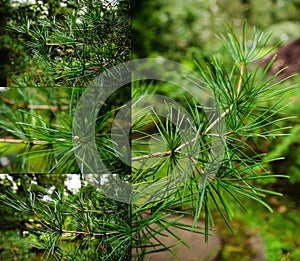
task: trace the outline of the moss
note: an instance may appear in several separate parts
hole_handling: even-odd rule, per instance
[[[219,261],[236,260],[248,260],[251,258],[256,256],[256,250],[252,248],[250,244],[249,239],[253,234],[252,230],[247,230],[247,227],[243,221],[239,218],[235,218],[231,221],[235,232],[235,235],[230,231],[226,225],[224,227],[224,223],[220,217],[216,218],[217,229],[219,234],[222,240],[222,249],[220,255],[218,259]]]
[[[230,221],[236,234],[234,236],[232,233],[224,224],[221,217],[216,218],[217,230],[222,240],[222,249],[218,260],[222,261],[229,260],[249,260],[257,255],[257,250],[253,248],[250,240],[259,236],[262,240],[260,247],[264,252],[265,260],[300,260],[300,238],[298,232],[300,225],[300,206],[291,198],[286,196],[281,198],[275,197],[270,197],[265,200],[272,206],[274,213],[269,213],[266,209],[254,202],[245,200],[243,203],[247,206],[249,213],[247,214],[240,211],[236,211],[236,216]]]

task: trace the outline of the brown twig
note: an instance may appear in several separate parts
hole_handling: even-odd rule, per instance
[[[0,143],[7,143],[24,144],[32,144],[37,145],[48,144],[48,142],[47,141],[35,140],[29,141],[31,140],[24,140],[16,139],[2,138],[1,140],[0,138]]]
[[[114,211],[110,211],[94,210],[84,209],[74,208],[75,211],[82,212],[91,213],[102,214],[111,213],[115,213]]]
[[[235,98],[237,98],[239,94],[241,91],[243,79],[244,73],[244,67],[245,67],[243,62],[241,62],[240,65],[240,74],[237,90],[237,94]]]
[[[133,156],[132,161],[137,161],[152,158],[159,157],[163,157],[172,155],[174,153],[179,152],[184,148],[196,141],[197,137],[193,138],[193,139],[182,144],[172,151],[172,150],[165,152],[157,152],[149,155],[145,155],[134,157]],[[216,119],[210,124],[204,132],[203,134],[205,135],[223,118],[232,110],[233,106],[233,104],[231,104],[229,108],[228,108]],[[235,97],[236,99],[241,91],[243,80],[245,66],[244,63],[240,63],[240,73],[239,80],[237,88],[236,97]],[[222,135],[223,136],[227,136],[234,133],[235,132],[229,132]]]
[[[49,225],[49,222],[43,218],[33,209],[31,210],[34,215],[40,220],[46,224]]]
[[[130,160],[135,161],[146,159],[154,158],[159,157],[163,157],[172,155],[174,152],[170,150],[166,152],[158,152],[147,155],[138,156],[134,157]]]
[[[85,235],[102,236],[103,236],[115,234],[120,233],[116,231],[100,233],[95,233],[88,231],[78,231],[66,230],[62,230],[58,228],[55,230],[59,230],[61,233],[70,234]]]
[[[60,233],[63,234],[67,234],[84,235],[101,236],[111,235],[113,234],[117,234],[118,232],[116,231],[100,233],[96,233],[88,231],[81,231],[65,230],[58,227],[49,223],[49,222],[42,217],[33,209],[32,212],[36,217],[48,226],[52,227],[54,230],[62,232]]]
[[[188,155],[187,156],[189,159],[190,160],[196,165],[197,162],[192,156]],[[197,166],[197,168],[200,173],[200,174],[204,174],[204,171],[201,167]]]
[[[233,107],[233,104],[231,104],[229,108],[224,111],[215,121],[210,124],[204,133],[204,135],[208,133],[215,125],[231,111]],[[236,99],[239,95],[241,91],[243,78],[244,74],[244,63],[240,63],[240,73],[239,80],[237,88],[236,97],[235,97]]]
[[[15,106],[19,108],[35,109],[38,110],[49,110],[53,111],[68,110],[69,108],[69,106],[61,105],[63,106],[45,105],[26,105],[22,103],[16,103],[12,100],[6,97],[1,97],[2,101],[4,101],[4,102]]]
[[[0,138],[0,143],[7,143],[22,144],[26,144],[41,145],[50,144],[51,142],[39,140],[26,140],[16,139],[4,138]],[[56,139],[56,141],[64,142],[67,140],[65,139]]]
[[[122,47],[119,47],[111,59],[104,64],[105,65],[92,67],[85,68],[85,70],[99,70],[106,67],[111,64],[111,63],[115,61],[116,57],[117,58],[120,51],[121,50],[125,47],[124,46],[120,46]]]

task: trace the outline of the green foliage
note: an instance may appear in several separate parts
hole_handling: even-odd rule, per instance
[[[275,76],[265,80],[267,69],[260,73],[258,69],[251,72],[249,64],[261,58],[260,49],[266,42],[263,34],[255,32],[250,47],[244,34],[240,40],[235,34],[232,27],[228,27],[221,40],[232,59],[232,68],[224,69],[217,57],[213,58],[209,67],[203,69],[199,67],[200,75],[199,79],[189,79],[198,85],[199,90],[204,86],[213,92],[219,103],[222,114],[217,114],[211,119],[207,118],[197,101],[186,98],[187,109],[194,117],[197,130],[192,140],[184,141],[180,135],[180,126],[186,119],[177,116],[176,127],[168,118],[173,118],[176,107],[169,107],[165,123],[150,104],[148,109],[153,110],[153,116],[144,118],[137,117],[133,114],[132,132],[142,134],[137,140],[132,140],[133,147],[136,141],[141,145],[148,139],[155,139],[156,134],[161,137],[158,142],[164,144],[158,148],[166,148],[166,152],[158,152],[153,155],[147,150],[142,149],[133,161],[140,161],[146,168],[132,165],[132,182],[145,196],[149,193],[155,197],[148,201],[139,201],[144,198],[137,199],[132,206],[120,203],[105,197],[101,189],[87,184],[96,184],[86,176],[82,183],[82,189],[76,193],[70,193],[62,187],[53,192],[39,194],[24,187],[25,199],[12,192],[1,198],[5,204],[19,211],[31,213],[39,223],[31,227],[32,232],[37,235],[35,245],[42,250],[47,250],[47,256],[57,259],[65,258],[69,260],[99,259],[128,260],[132,246],[136,251],[138,260],[151,251],[163,251],[170,248],[156,239],[156,235],[173,226],[204,234],[208,240],[210,226],[213,222],[212,210],[216,209],[231,230],[230,220],[235,213],[229,202],[234,201],[247,211],[239,197],[246,197],[264,205],[267,209],[272,210],[262,199],[267,194],[279,195],[279,193],[256,187],[253,181],[270,177],[264,168],[267,162],[262,155],[258,155],[247,143],[248,139],[265,138],[275,138],[287,128],[280,123],[286,119],[277,117],[282,107],[278,108],[278,102],[266,107],[267,102],[275,99],[293,87],[288,87],[278,90],[277,86],[282,82],[274,82]],[[30,147],[23,156],[26,164],[31,156],[35,159],[41,156],[50,157],[54,165],[48,161],[44,167],[45,173],[51,173],[64,167],[64,171],[70,170],[74,173],[75,158],[71,153],[86,142],[79,139],[79,146],[72,147],[73,138],[67,128],[65,122],[61,120],[58,112],[53,123],[47,119],[47,114],[39,115],[20,110],[19,117],[27,117],[18,121],[12,120],[9,127],[3,119],[2,129],[20,139]],[[107,131],[113,113],[108,111],[104,115],[99,117],[99,126],[96,131],[99,141],[97,145],[103,159],[110,165],[112,171],[122,174],[123,169],[118,166],[117,157],[112,147]],[[212,142],[211,130],[221,120],[225,120],[226,128],[219,130],[222,143],[225,147],[224,157],[211,162],[209,154]],[[177,221],[167,221],[170,214],[194,213],[195,223],[203,214],[205,221],[204,232],[199,228],[185,225]],[[151,182],[155,181],[168,187],[168,177],[178,177],[177,187],[161,191],[162,185],[151,187]],[[156,132],[148,134],[144,127],[148,125],[150,120],[156,127]],[[220,167],[211,172],[206,173],[207,165],[218,163]],[[153,157],[159,157],[159,166],[151,163]],[[50,149],[40,148],[41,143],[51,145]],[[59,89],[58,94],[65,95],[64,90]],[[186,209],[183,211],[173,210],[177,207]],[[150,226],[155,224],[159,229],[154,230]],[[74,88],[70,94],[77,96]],[[172,235],[180,241],[180,235]],[[68,113],[72,115],[73,109],[69,108]],[[29,96],[29,104],[34,104]],[[15,118],[19,114],[11,113]],[[108,181],[104,186],[112,184]],[[5,105],[8,111],[10,105]]]
[[[72,162],[70,152],[72,148],[72,133],[70,115],[71,110],[76,97],[81,91],[76,89],[32,88],[28,89],[22,88],[13,88],[2,93],[1,98],[3,102],[1,105],[1,115],[0,120],[1,134],[4,139],[1,145],[1,154],[7,157],[9,161],[13,161],[18,156],[18,160],[14,165],[9,164],[2,170],[11,173],[66,173],[65,169],[76,174],[76,168]],[[5,136],[16,139],[12,143],[6,142]]]
[[[277,162],[271,163],[270,167],[273,172],[277,172],[291,176],[290,177],[290,182],[296,184],[300,181],[299,170],[299,159],[298,155],[299,147],[299,125],[298,116],[290,119],[287,123],[293,125],[293,129],[290,131],[290,135],[279,139],[273,144],[269,146],[270,153],[269,153],[268,157],[277,157],[281,156],[285,158]],[[286,97],[283,101],[283,103],[291,103],[291,105],[286,108],[284,112],[287,115],[299,115],[298,107],[299,109],[299,93],[297,89],[296,89],[291,92],[289,97]],[[294,76],[291,82],[299,83],[299,75]],[[286,191],[286,193],[290,194],[290,191]]]
[[[8,231],[4,232],[1,232],[0,243],[0,259],[3,260],[19,260],[21,261],[34,260],[34,253],[31,252],[31,247],[27,239],[18,235],[16,231]]]
[[[98,154],[112,174],[105,179],[98,175],[80,175],[80,190],[73,190],[64,185],[65,174],[81,174],[74,153],[89,145],[89,137],[79,137],[72,133],[72,118],[82,93],[94,77],[115,65],[130,60],[130,22],[127,2],[121,1],[119,7],[89,0],[68,2],[61,16],[42,17],[33,21],[25,18],[20,25],[10,24],[9,29],[27,36],[26,43],[34,57],[36,75],[25,73],[12,84],[12,88],[1,92],[0,132],[2,137],[0,155],[15,163],[0,170],[24,175],[23,186],[19,185],[17,190],[1,191],[1,202],[14,210],[31,215],[34,221],[25,228],[29,230],[31,243],[38,249],[45,252],[44,258],[52,260],[127,260],[140,260],[148,253],[170,250],[172,246],[167,246],[156,237],[173,226],[197,233],[203,233],[207,241],[214,222],[214,212],[218,213],[229,228],[233,230],[230,221],[236,213],[234,206],[238,205],[247,212],[248,208],[243,202],[243,198],[251,199],[272,211],[271,207],[263,200],[267,194],[276,195],[281,194],[257,186],[255,181],[282,176],[269,175],[265,166],[274,159],[258,153],[249,144],[265,139],[273,139],[286,133],[285,119],[279,114],[285,108],[281,106],[281,97],[294,86],[280,88],[283,81],[276,81],[276,76],[266,79],[267,69],[260,71],[254,63],[262,57],[269,37],[255,30],[249,39],[244,26],[240,38],[231,26],[226,27],[224,35],[219,37],[228,55],[228,62],[224,66],[221,56],[215,56],[206,63],[198,63],[199,77],[187,76],[189,83],[195,85],[198,91],[209,90],[216,98],[220,113],[210,104],[201,105],[193,95],[182,95],[177,101],[182,101],[186,111],[191,115],[195,125],[194,130],[188,128],[190,120],[179,114],[175,103],[165,109],[164,104],[156,110],[151,102],[143,108],[133,106],[131,135],[131,146],[138,152],[131,158],[132,166],[127,166],[119,158],[123,151],[115,151],[110,131],[114,119],[124,103],[130,99],[128,89],[122,88],[118,94],[121,98],[111,97],[97,116],[95,138]],[[105,196],[104,191],[125,192],[113,187],[116,174],[124,181],[129,177],[133,184],[133,205],[125,204]],[[50,175],[58,174],[54,186],[42,189],[31,182],[29,172]],[[138,99],[147,94],[159,93],[161,84],[156,82],[149,86],[146,81],[132,86],[133,96]],[[192,214],[195,219],[194,225],[182,224],[179,219],[169,220],[170,215]],[[213,146],[224,147],[224,158],[214,157]],[[220,128],[215,136],[212,130],[222,120],[227,128]],[[205,228],[197,227],[196,222],[201,218],[205,220]],[[195,136],[181,137],[182,129]],[[166,84],[162,88],[169,92],[174,86]],[[167,116],[164,120],[158,110],[164,110]],[[88,158],[96,155],[83,155],[83,163]],[[174,237],[183,244],[181,237],[173,233]],[[208,11],[215,12],[211,5],[206,5]],[[211,111],[206,116],[203,105]],[[152,111],[140,117],[142,111]],[[187,23],[194,24],[193,16]],[[104,173],[104,169],[99,169],[99,173]],[[158,186],[151,186],[154,181]]]
[[[276,211],[273,215],[268,215],[261,206],[253,205],[253,202],[248,202],[249,208],[249,215],[244,215],[238,214],[237,217],[241,227],[244,232],[248,229],[255,229],[261,236],[264,242],[264,247],[266,260],[299,260],[299,238],[295,232],[300,223],[299,215],[299,211],[292,197],[286,196],[279,199],[278,198],[270,197],[268,201]],[[233,236],[227,233],[228,241]]]
[[[299,36],[299,1],[295,0],[288,1],[274,0],[265,0],[263,6],[259,0],[235,0],[217,1],[213,0],[191,1],[167,0],[161,1],[157,0],[155,1],[138,1],[137,7],[134,10],[133,33],[135,37],[133,40],[133,46],[139,47],[133,49],[133,53],[138,57],[151,57],[159,55],[169,59],[188,63],[189,65],[193,66],[192,61],[194,58],[202,64],[208,61],[211,55],[218,52],[222,55],[223,51],[215,37],[215,33],[222,31],[223,23],[233,22],[239,33],[245,19],[250,26],[254,26],[260,29],[274,34],[267,47],[270,47],[282,40],[291,40]],[[225,54],[222,59],[227,59]]]
[[[64,11],[60,6],[60,2],[54,0],[42,1],[37,1],[33,4],[23,0],[22,2],[6,0],[7,1],[1,1],[0,12],[1,16],[0,41],[1,45],[0,49],[1,61],[1,71],[0,75],[1,79],[1,87],[6,86],[11,86],[13,79],[18,76],[30,71],[29,65],[35,66],[30,58],[31,53],[26,48],[24,41],[28,39],[28,35],[20,35],[13,31],[6,30],[6,27],[13,24],[19,24],[26,17],[32,21],[36,21],[38,19],[42,19],[46,17],[51,17]]]
[[[119,203],[105,199],[104,206],[102,193],[91,188],[82,181],[83,191],[73,192],[63,185],[67,177],[61,173],[80,173],[73,152],[72,117],[79,98],[92,79],[104,70],[116,64],[129,59],[130,41],[130,22],[128,12],[128,3],[120,0],[119,7],[87,0],[88,1],[68,1],[67,5],[56,12],[39,14],[39,8],[32,7],[36,14],[24,12],[24,16],[9,22],[8,28],[12,34],[18,33],[18,39],[28,46],[27,51],[33,57],[25,70],[10,79],[10,88],[0,93],[1,103],[0,127],[1,139],[0,159],[4,159],[1,173],[12,173],[8,177],[2,174],[1,195],[11,195],[8,199],[1,197],[12,208],[8,210],[1,204],[1,213],[11,213],[14,217],[19,211],[24,215],[17,220],[10,218],[11,226],[30,231],[30,237],[26,242],[43,252],[47,250],[44,259],[60,260],[62,257],[69,260],[96,260],[108,258],[114,260],[128,260],[130,255],[130,208]],[[98,144],[103,147],[103,154],[111,153],[105,148],[109,135],[108,130],[114,113],[109,111],[110,107],[107,103],[105,115],[98,117]],[[121,97],[110,102],[114,107],[131,95],[124,87],[117,95],[121,93]],[[67,206],[62,205],[63,196],[68,197]],[[28,217],[33,217],[34,223],[28,222]],[[8,193],[10,185],[15,189]],[[86,227],[85,221],[90,223],[91,227]],[[115,230],[110,238],[110,230]],[[28,7],[23,5],[18,8]]]
[[[26,44],[30,49],[35,61],[39,67],[34,80],[17,85],[18,87],[31,86],[52,87],[54,86],[67,87],[75,86],[84,87],[103,70],[121,62],[129,59],[130,41],[130,21],[128,12],[125,7],[121,11],[113,5],[91,1],[85,1],[80,4],[75,1],[68,1],[66,6],[63,10],[63,15],[58,14],[50,17],[39,17],[35,20],[28,19],[22,19],[20,24],[9,23],[8,29],[26,35]]]
[[[31,242],[40,251],[47,251],[46,259],[51,256],[56,260],[63,258],[69,260],[86,260],[104,258],[111,260],[128,260],[131,251],[130,244],[131,240],[130,217],[130,208],[119,203],[105,198],[91,186],[85,186],[82,190],[75,194],[71,194],[67,195],[63,190],[58,190],[51,194],[36,194],[25,189],[25,201],[13,192],[8,193],[8,197],[3,198],[4,203],[14,208],[19,211],[32,213],[36,222],[27,225],[27,229],[35,235],[31,237]]]

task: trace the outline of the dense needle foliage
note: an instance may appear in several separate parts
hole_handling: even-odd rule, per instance
[[[282,81],[277,81],[275,76],[266,78],[267,68],[262,70],[257,66],[264,53],[264,48],[270,36],[254,30],[252,39],[246,39],[245,28],[241,36],[236,35],[232,26],[226,27],[223,35],[219,36],[231,60],[231,68],[224,67],[217,55],[204,67],[198,65],[197,78],[187,75],[186,79],[201,92],[206,91],[215,97],[217,110],[210,104],[201,104],[195,96],[182,92],[176,99],[191,117],[179,113],[180,108],[174,103],[156,107],[150,102],[140,108],[137,102],[132,103],[131,128],[132,165],[128,166],[121,161],[123,151],[116,151],[110,133],[114,119],[123,106],[132,97],[136,101],[147,95],[171,93],[176,88],[173,84],[147,81],[132,84],[131,91],[126,86],[120,89],[116,95],[109,98],[97,116],[95,135],[97,151],[111,174],[102,180],[97,173],[82,175],[76,160],[76,151],[89,144],[90,139],[76,136],[72,131],[72,121],[78,101],[86,88],[95,77],[115,65],[130,60],[130,24],[128,3],[121,1],[116,5],[86,0],[82,1],[69,1],[63,16],[42,19],[38,21],[24,20],[21,25],[10,25],[10,29],[26,35],[26,41],[34,58],[37,74],[31,76],[24,74],[11,88],[1,92],[0,130],[1,134],[0,153],[11,162],[5,171],[31,177],[22,187],[22,194],[14,191],[1,193],[1,201],[15,210],[30,214],[34,221],[25,227],[30,233],[29,239],[38,250],[45,251],[44,259],[56,260],[141,260],[145,254],[170,249],[156,237],[172,226],[204,234],[207,241],[213,221],[212,211],[216,209],[231,230],[230,220],[235,214],[235,203],[247,212],[247,207],[242,202],[242,197],[247,197],[272,210],[263,200],[265,194],[280,194],[256,187],[255,180],[273,178],[264,167],[273,159],[257,154],[251,145],[262,139],[273,139],[285,132],[286,127],[280,113],[283,108],[281,101],[283,94],[293,87],[280,88]],[[123,180],[133,182],[133,196],[142,194],[129,204],[107,197],[104,191],[111,189],[116,173]],[[41,188],[34,182],[37,176],[50,174],[59,179],[69,178],[65,174],[80,175],[80,189],[71,189],[59,182],[50,187]],[[189,214],[194,216],[195,220],[193,227],[167,218],[172,214],[180,215]],[[222,146],[222,157],[214,158],[212,146]],[[196,221],[204,218],[205,228],[197,227]],[[183,140],[182,129],[191,135],[188,140]],[[224,126],[217,129],[217,134],[211,131],[222,122]],[[190,131],[188,126],[192,119],[194,123]],[[165,110],[165,117],[161,118],[161,109]],[[175,187],[165,187],[174,184],[174,179],[178,182]],[[155,182],[159,187],[150,187]],[[179,241],[181,236],[173,234]]]

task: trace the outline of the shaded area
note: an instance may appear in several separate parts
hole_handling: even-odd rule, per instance
[[[268,73],[270,75],[272,75],[286,68],[282,73],[279,74],[280,78],[284,78],[290,76],[299,72],[300,70],[300,38],[297,38],[297,39],[288,44],[282,46],[278,48],[277,52],[275,53],[276,57],[275,61],[271,67]],[[269,55],[266,59],[264,59],[263,65],[266,66],[271,60],[274,56],[274,54],[271,54],[273,55]]]
[[[216,231],[211,231],[212,236],[208,238],[210,239],[206,245],[203,234],[198,234],[187,231],[182,230],[175,227],[171,227],[170,231],[178,235],[186,242],[190,245],[190,249],[181,243],[172,236],[170,232],[166,231],[162,231],[162,235],[157,236],[157,239],[162,241],[165,245],[170,246],[174,244],[179,243],[170,249],[175,255],[168,251],[151,254],[145,256],[144,260],[148,260],[151,256],[151,261],[174,261],[193,260],[197,261],[206,260],[217,260],[221,247],[221,240],[219,236]],[[189,225],[193,225],[193,217],[186,215],[179,221]],[[173,220],[179,217],[173,215],[168,219]],[[204,222],[198,222],[198,225],[203,227],[205,226]]]
[[[238,235],[233,235],[226,226],[222,226],[222,220],[218,220],[218,224],[215,230],[210,231],[211,236],[210,236],[207,245],[205,242],[204,235],[178,229],[174,227],[170,227],[170,231],[180,236],[184,241],[190,245],[190,249],[182,244],[178,244],[171,248],[172,253],[167,251],[146,255],[143,260],[147,260],[151,257],[152,261],[209,261],[232,260],[230,259],[240,260],[247,257],[245,260],[256,261],[262,261],[266,260],[265,256],[264,245],[262,239],[256,230],[248,228],[245,228],[245,223],[235,220],[235,228]],[[170,246],[179,242],[172,236],[170,232],[162,231],[162,235],[158,236],[157,239],[162,241],[165,245]],[[179,221],[192,226],[193,221],[193,217],[186,215]],[[204,227],[205,225],[203,221],[199,221],[197,225]],[[175,220],[178,216],[172,215],[169,220]],[[151,227],[155,229],[155,225]]]

